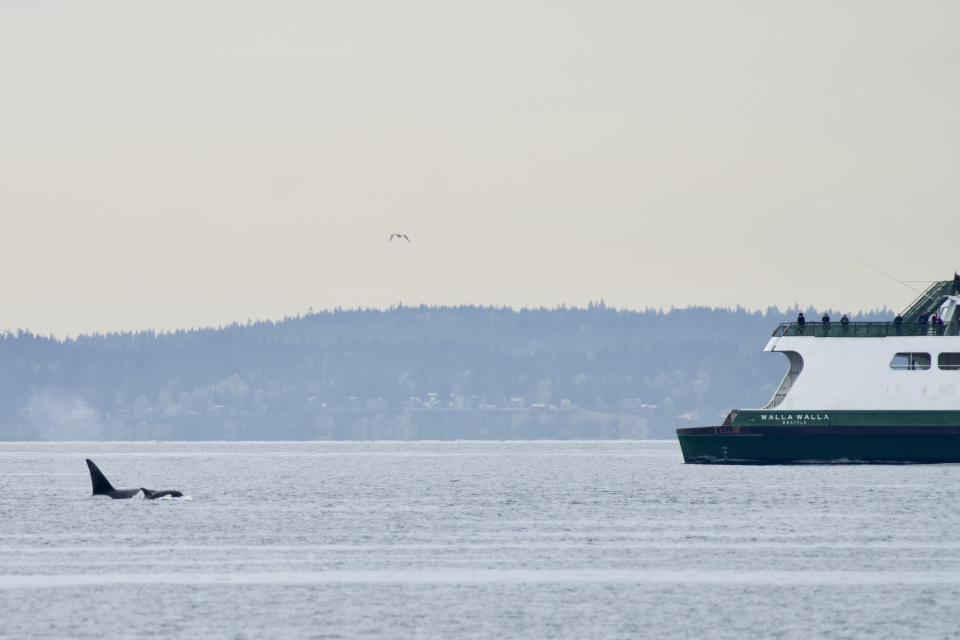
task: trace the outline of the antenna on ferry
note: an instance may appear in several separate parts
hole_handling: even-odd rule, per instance
[[[901,280],[892,275],[852,254],[847,254],[852,258],[888,277],[907,287],[925,297],[931,300],[936,300],[924,292],[910,285],[907,281]]]

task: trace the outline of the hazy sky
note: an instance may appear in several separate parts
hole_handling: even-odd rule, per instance
[[[320,308],[413,304],[584,305],[598,299],[623,307],[812,305],[845,309],[904,306],[915,294],[848,257],[852,253],[905,280],[946,279],[960,266],[954,243],[960,235],[960,2],[844,2],[527,1],[439,2],[47,1],[0,1],[0,330],[22,328],[59,335],[122,329],[194,327],[289,315]],[[408,233],[413,243],[386,243],[392,232]]]

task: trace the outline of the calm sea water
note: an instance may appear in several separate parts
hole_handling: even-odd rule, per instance
[[[431,638],[701,638],[960,638],[960,466],[785,466],[745,467],[684,465],[675,441],[591,442],[0,443],[0,637]],[[116,501],[92,496],[84,457],[93,458],[116,487],[181,488],[188,499]]]

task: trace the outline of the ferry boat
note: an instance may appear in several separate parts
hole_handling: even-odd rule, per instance
[[[763,351],[782,353],[790,365],[772,400],[760,409],[733,409],[721,425],[676,429],[686,463],[778,464],[783,463],[960,463],[960,276],[951,280],[934,282],[893,322],[795,322],[778,325]]]

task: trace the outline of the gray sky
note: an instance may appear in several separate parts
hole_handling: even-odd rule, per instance
[[[519,0],[474,2],[0,1],[0,328],[65,334],[122,329],[194,327],[296,314],[314,308],[427,304],[584,305],[599,298],[620,307],[812,305],[845,309],[904,306],[915,294],[848,257],[852,253],[903,279],[946,279],[958,268],[960,115],[960,2],[576,2]],[[392,232],[407,232],[413,243],[386,243]]]

